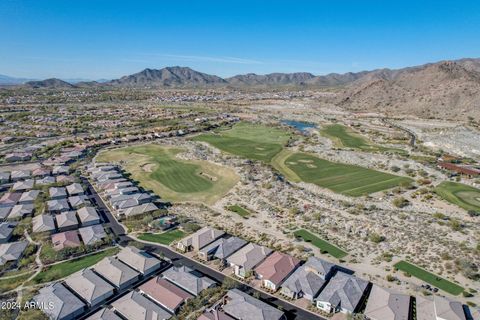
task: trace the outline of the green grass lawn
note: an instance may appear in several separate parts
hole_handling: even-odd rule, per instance
[[[238,205],[232,205],[225,208],[228,210],[236,213],[239,215],[244,218],[248,218],[251,214],[248,210]]]
[[[43,271],[38,274],[31,280],[32,284],[36,284],[58,280],[83,269],[91,266],[95,264],[104,258],[115,254],[120,250],[117,248],[111,248],[104,251],[92,254],[88,256],[70,260],[46,267]]]
[[[176,230],[172,230],[161,233],[153,234],[155,233],[147,233],[141,234],[138,238],[142,240],[147,241],[159,243],[166,245],[168,245],[174,241],[182,238],[186,236],[187,234],[181,230],[175,229]]]
[[[285,159],[286,166],[290,169],[302,180],[309,183],[313,183],[321,187],[327,188],[335,192],[351,196],[360,196],[380,191],[394,187],[404,182],[411,182],[412,179],[381,172],[353,165],[331,162],[306,153],[294,153]]]
[[[232,169],[214,164],[207,161],[186,161],[176,157],[183,149],[162,146],[154,144],[147,144],[110,150],[100,153],[97,157],[97,161],[112,162],[122,161],[123,168],[131,174],[133,179],[139,181],[140,185],[155,192],[167,200],[174,201],[195,201],[213,203],[226,193],[238,181],[238,177]]]
[[[229,153],[250,159],[263,161],[268,163],[275,155],[281,151],[292,135],[288,132],[278,128],[242,122],[235,125],[230,130],[223,130],[215,133],[201,134],[191,139],[193,140],[206,142],[225,152]]]
[[[305,242],[310,242],[321,250],[321,252],[326,252],[332,256],[339,259],[345,257],[348,253],[324,240],[304,229],[301,229],[294,232],[294,236],[302,238]]]
[[[28,272],[28,273],[14,277],[6,279],[0,279],[0,293],[3,293],[14,289],[21,285],[24,282],[31,276],[33,275],[33,272]]]
[[[322,128],[321,133],[331,139],[335,141],[337,145],[348,148],[359,149],[365,151],[378,152],[382,151],[406,154],[406,151],[401,149],[395,148],[391,148],[375,145],[367,141],[365,138],[354,132],[345,126],[340,124],[331,124],[333,125],[328,125]]]
[[[466,210],[471,210],[480,211],[480,189],[475,188],[464,184],[453,182],[448,181],[444,181],[437,186],[434,190],[439,196],[447,201],[456,205]]]
[[[421,268],[415,265],[405,261],[401,261],[393,266],[397,269],[405,272],[440,289],[453,295],[458,295],[464,291],[464,288],[458,285],[440,277]]]

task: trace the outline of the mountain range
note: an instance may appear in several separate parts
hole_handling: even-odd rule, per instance
[[[177,66],[158,69],[145,69],[139,72],[109,81],[108,80],[90,81],[82,79],[61,80],[54,78],[43,80],[35,80],[11,77],[0,75],[0,84],[22,84],[28,87],[45,88],[67,88],[91,86],[137,87],[168,88],[187,87],[224,86],[238,87],[253,86],[300,86],[311,87],[360,86],[363,90],[367,88],[366,83],[375,82],[376,86],[388,82],[399,86],[402,78],[409,76],[417,77],[425,73],[437,72],[447,76],[444,80],[453,79],[461,73],[474,75],[480,72],[480,59],[463,59],[454,61],[444,61],[400,69],[379,69],[371,71],[351,72],[342,74],[334,73],[317,76],[307,72],[287,73],[274,73],[262,75],[251,73],[225,78],[196,71],[190,68]],[[353,89],[348,93],[358,95],[358,93]]]
[[[451,61],[444,61],[394,70],[386,69],[340,74],[334,73],[317,76],[307,72],[291,73],[274,73],[263,75],[251,73],[225,78],[196,71],[186,67],[168,67],[161,69],[148,69],[113,80],[104,82],[84,81],[73,84],[59,79],[52,79],[28,81],[20,86],[29,88],[44,88],[67,89],[95,87],[125,87],[158,89],[165,88],[207,88],[223,87],[256,88],[261,87],[270,88],[274,87],[320,89],[334,87],[335,96],[334,103],[349,110],[363,112],[375,112],[416,115],[421,117],[450,118],[467,118],[480,116],[480,59],[462,59]],[[10,84],[21,81],[6,77]],[[0,81],[6,78],[0,75]]]

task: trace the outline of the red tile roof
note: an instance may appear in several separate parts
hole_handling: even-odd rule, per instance
[[[440,162],[438,165],[443,168],[449,170],[455,171],[462,174],[470,175],[474,176],[475,175],[480,175],[480,170],[479,170],[475,168],[471,168],[464,166],[460,166],[452,163],[446,162]]]
[[[139,287],[140,290],[164,306],[169,309],[174,310],[180,306],[184,302],[188,299],[192,298],[194,296],[183,290],[166,280],[160,277],[155,277]]]
[[[279,252],[275,252],[267,257],[255,270],[256,273],[262,276],[262,279],[268,280],[275,284],[275,285],[279,285],[299,264],[300,260],[286,254]]]
[[[78,234],[76,230],[74,231],[68,231],[52,235],[52,240],[53,246],[55,250],[60,250],[67,247],[77,247],[81,245],[81,242],[78,236]]]

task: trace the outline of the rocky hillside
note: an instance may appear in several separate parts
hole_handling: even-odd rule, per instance
[[[225,80],[217,76],[198,72],[187,67],[167,67],[162,69],[146,69],[140,72],[117,79],[106,83],[107,85],[131,87],[192,87],[218,85],[224,85],[228,83]]]
[[[416,67],[394,70],[375,70],[347,85],[338,98],[338,105],[354,111],[371,111],[394,114],[415,115],[423,117],[450,118],[465,119],[470,116],[475,117],[480,116],[480,61],[476,59],[466,59],[457,61],[447,61]]]
[[[252,73],[242,75],[238,75],[225,79],[229,85],[236,86],[267,86],[290,85],[304,85],[309,83],[315,76],[310,73],[274,73],[263,75],[259,75]]]
[[[38,81],[30,81],[25,83],[24,86],[32,88],[75,88],[75,86],[69,83],[59,79],[55,78],[51,78],[49,79]]]

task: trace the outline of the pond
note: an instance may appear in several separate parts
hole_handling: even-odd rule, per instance
[[[290,120],[282,120],[281,123],[285,124],[294,128],[304,133],[308,132],[310,129],[315,128],[318,126],[316,124],[307,122]]]

